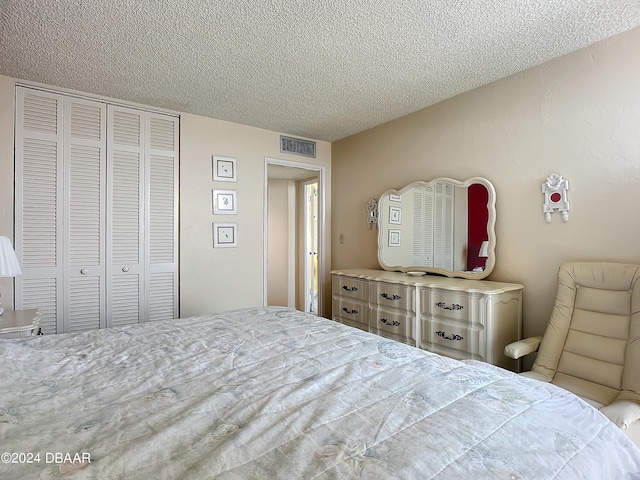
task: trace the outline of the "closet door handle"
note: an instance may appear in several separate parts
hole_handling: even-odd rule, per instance
[[[126,267],[122,267],[122,271],[126,273],[127,272],[129,271],[129,267],[125,266]]]
[[[87,269],[84,269],[84,268],[80,270],[80,273],[83,275],[87,274],[88,270],[87,272]]]

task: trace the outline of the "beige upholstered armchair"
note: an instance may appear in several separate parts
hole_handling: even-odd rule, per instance
[[[625,431],[636,444],[640,446],[640,356],[640,265],[609,263],[576,262],[563,264],[559,269],[557,295],[552,315],[543,337],[532,337],[505,346],[505,353],[508,357],[516,359],[538,350],[531,372],[521,374],[541,381],[550,382],[572,392],[597,408],[613,422]]]

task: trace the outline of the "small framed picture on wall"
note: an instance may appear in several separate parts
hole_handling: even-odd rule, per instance
[[[237,223],[213,223],[213,240],[214,248],[230,248],[237,247]]]
[[[213,181],[237,182],[237,161],[234,157],[229,157],[212,155]]]
[[[237,214],[237,195],[235,190],[225,190],[213,189],[213,214]]]

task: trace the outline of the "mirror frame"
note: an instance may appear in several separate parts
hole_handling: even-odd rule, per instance
[[[440,182],[447,183],[457,187],[468,187],[473,184],[481,184],[487,189],[488,195],[487,207],[488,215],[487,225],[488,247],[488,254],[484,271],[480,272],[464,271],[451,271],[436,267],[420,266],[386,265],[382,259],[382,252],[385,239],[385,233],[379,226],[385,215],[381,208],[378,208],[378,222],[378,261],[382,269],[389,271],[412,272],[420,272],[443,275],[449,277],[456,277],[470,279],[483,279],[490,275],[495,265],[495,255],[496,237],[495,233],[496,211],[495,205],[496,201],[495,189],[488,179],[481,177],[473,177],[464,181],[460,181],[445,177],[441,177],[430,181],[417,181],[409,184],[399,190],[392,189],[384,192],[377,203],[379,207],[384,197],[391,194],[400,195],[417,186],[427,187]]]

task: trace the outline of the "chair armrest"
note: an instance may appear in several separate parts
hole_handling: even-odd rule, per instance
[[[619,427],[624,430],[630,427],[632,423],[640,419],[640,406],[637,402],[626,400],[617,400],[608,405],[604,406],[599,409],[605,416]]]
[[[509,344],[505,346],[504,350],[504,354],[508,357],[514,359],[518,359],[533,352],[537,351],[541,341],[542,337],[531,337],[514,342]]]

